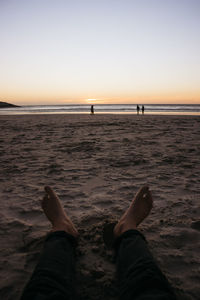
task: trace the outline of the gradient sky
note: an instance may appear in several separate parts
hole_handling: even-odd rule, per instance
[[[0,0],[0,100],[17,104],[38,104],[91,103],[94,98],[93,103],[200,103],[200,0],[69,0]]]

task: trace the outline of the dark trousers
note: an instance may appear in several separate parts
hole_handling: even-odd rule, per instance
[[[129,230],[121,235],[116,242],[116,250],[117,270],[119,281],[119,298],[125,300],[131,300],[135,299],[140,300],[154,299],[155,300],[176,299],[174,294],[167,280],[158,267],[148,248],[144,237],[138,230]],[[45,242],[43,252],[30,280],[24,289],[21,300],[66,300],[75,299],[75,241],[73,237],[63,231],[57,231],[49,235]]]

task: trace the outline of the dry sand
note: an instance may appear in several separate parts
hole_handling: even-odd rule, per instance
[[[150,215],[141,226],[141,230],[149,241],[149,245],[160,266],[174,287],[179,299],[199,299],[200,291],[200,246],[200,218],[199,214],[200,176],[200,117],[186,116],[88,115],[27,115],[25,116],[0,116],[0,148],[1,168],[0,179],[1,183],[0,220],[1,253],[0,260],[0,298],[4,300],[19,299],[20,293],[31,274],[36,263],[46,234],[50,228],[49,224],[42,212],[40,205],[44,185],[51,185],[58,193],[66,210],[79,229],[81,238],[78,250],[77,275],[80,299],[106,300],[117,299],[115,276],[115,268],[112,258],[112,253],[105,248],[102,238],[102,229],[105,223],[119,218],[129,205],[136,190],[146,183],[150,186],[154,199],[154,207]]]

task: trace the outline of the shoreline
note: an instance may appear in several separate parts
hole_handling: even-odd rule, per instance
[[[165,115],[166,116],[200,116],[200,112],[163,112],[157,111],[159,112],[146,112],[143,114],[137,114],[137,112],[95,112],[94,115],[132,115],[143,116],[147,115],[154,116],[154,115],[159,116]],[[21,115],[65,115],[91,115],[91,113],[89,112],[14,112],[2,111],[1,109],[0,114],[0,116]]]

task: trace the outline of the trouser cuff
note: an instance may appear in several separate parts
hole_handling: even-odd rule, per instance
[[[70,241],[74,248],[75,247],[76,247],[78,243],[76,238],[72,235],[64,231],[57,231],[53,232],[50,232],[47,236],[45,241],[48,241],[52,239],[56,239],[60,237],[61,238],[65,238],[69,240],[67,241]]]
[[[139,235],[145,242],[147,242],[146,239],[143,234],[139,231],[135,229],[131,229],[126,231],[115,240],[114,245],[115,250],[117,250],[119,247],[122,240],[123,239]]]

